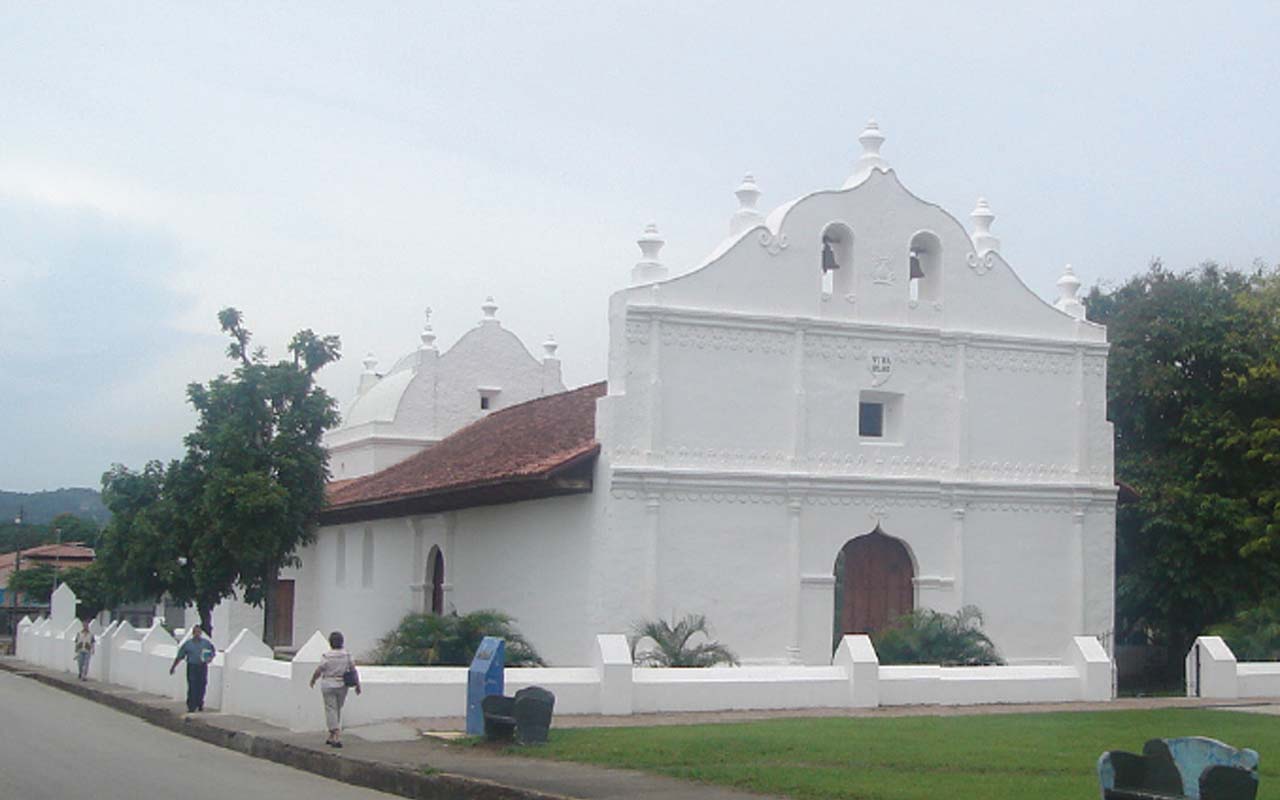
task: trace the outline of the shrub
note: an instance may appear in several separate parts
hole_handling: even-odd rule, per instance
[[[368,657],[371,663],[398,666],[468,666],[485,635],[505,639],[505,663],[509,666],[541,666],[545,664],[532,646],[513,625],[513,618],[499,611],[487,609],[460,615],[453,613],[442,615],[417,613],[405,616],[396,628],[382,638]]]
[[[1003,663],[990,639],[981,631],[982,613],[974,606],[965,606],[953,615],[928,609],[918,609],[900,618],[891,626],[872,637],[875,648],[882,664],[934,664],[971,666]]]
[[[1239,661],[1259,661],[1280,660],[1280,602],[1274,601],[1242,611],[1229,621],[1210,628],[1209,633],[1223,637]]]
[[[630,641],[633,662],[639,665],[665,667],[707,667],[722,663],[737,666],[737,657],[725,646],[710,640],[711,632],[705,616],[690,614],[676,620],[644,620],[633,625]],[[697,634],[701,634],[709,641],[696,645],[690,645],[690,639]],[[652,642],[653,648],[637,653],[638,646],[645,640]]]

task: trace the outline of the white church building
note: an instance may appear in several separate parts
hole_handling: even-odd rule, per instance
[[[667,274],[656,227],[646,229],[630,286],[610,298],[607,381],[564,392],[553,341],[539,361],[497,323],[493,313],[446,354],[437,355],[429,329],[420,348],[380,376],[371,362],[342,428],[330,436],[334,481],[316,542],[301,552],[291,621],[295,642],[318,630],[342,629],[353,652],[364,653],[407,612],[503,610],[551,665],[589,665],[597,634],[626,632],[639,619],[705,613],[717,638],[748,663],[830,663],[835,633],[876,631],[913,607],[949,611],[975,604],[1002,656],[1011,664],[1057,662],[1074,634],[1109,638],[1113,623],[1114,511],[1112,426],[1106,421],[1106,329],[1086,320],[1069,268],[1053,306],[1033,294],[1001,256],[987,203],[979,199],[970,230],[945,210],[910,193],[879,153],[884,138],[872,122],[859,138],[865,150],[841,186],[813,192],[761,215],[754,179],[743,180],[728,236],[702,263],[681,274]]]

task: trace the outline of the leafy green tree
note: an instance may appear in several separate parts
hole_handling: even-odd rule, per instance
[[[704,615],[688,614],[678,619],[673,618],[670,622],[664,619],[640,621],[633,626],[630,642],[633,660],[636,664],[663,667],[709,667],[719,663],[737,665],[738,661],[734,653],[725,646],[712,640],[710,627]],[[707,640],[699,644],[691,644],[691,640],[699,634]],[[652,645],[648,650],[638,651],[639,645],[647,641]]]
[[[251,335],[238,311],[230,307],[219,313],[220,326],[232,338],[227,355],[238,363],[232,374],[188,386],[187,397],[199,416],[195,430],[185,437],[186,455],[165,467],[153,461],[139,474],[117,465],[103,477],[103,497],[114,517],[103,537],[103,566],[131,598],[169,596],[177,602],[196,605],[204,628],[211,631],[211,612],[218,602],[238,591],[247,603],[264,605],[280,569],[298,564],[296,549],[313,540],[328,475],[327,452],[320,443],[324,432],[339,422],[335,402],[314,381],[317,372],[340,356],[340,340],[303,329],[289,343],[290,358],[271,363],[261,348],[251,347]]]
[[[453,613],[442,615],[417,613],[405,616],[398,626],[381,639],[369,656],[374,663],[401,666],[469,665],[484,636],[495,636],[505,640],[505,661],[510,666],[539,666],[544,664],[536,651],[514,626],[510,616],[494,610],[480,610],[463,615]]]
[[[48,604],[54,587],[55,568],[49,564],[41,563],[25,567],[10,574],[6,588],[8,592],[22,595],[29,602],[40,604]]]
[[[969,605],[952,614],[926,609],[918,609],[902,617],[893,624],[872,637],[881,664],[935,664],[973,666],[1003,663],[994,645],[981,629],[983,618],[978,607]]]
[[[1273,600],[1263,605],[1240,611],[1229,621],[1210,628],[1208,633],[1220,636],[1225,640],[1239,661],[1280,661],[1280,601]]]
[[[1170,668],[1175,670],[1194,636],[1271,593],[1280,574],[1276,548],[1280,480],[1277,357],[1280,352],[1280,297],[1274,273],[1261,269],[1250,275],[1207,264],[1196,270],[1175,274],[1158,263],[1110,293],[1095,288],[1086,300],[1090,319],[1107,325],[1111,349],[1108,372],[1108,408],[1115,427],[1116,477],[1133,488],[1140,499],[1117,509],[1117,627],[1120,640],[1149,639],[1169,646]]]
[[[78,601],[77,616],[83,619],[95,617],[102,611],[115,605],[114,591],[109,577],[99,563],[95,561],[87,566],[68,569],[60,574],[60,580],[68,585],[75,593]]]
[[[99,533],[99,526],[91,519],[84,518],[68,512],[64,512],[56,516],[47,527],[62,543],[78,542],[90,547],[95,547]]]
[[[246,603],[268,605],[277,575],[282,568],[299,564],[295,550],[313,541],[318,517],[325,502],[325,487],[328,477],[328,452],[321,444],[323,433],[340,421],[335,401],[314,382],[318,371],[341,356],[337,336],[319,336],[307,329],[295,334],[289,345],[290,359],[269,363],[262,348],[251,349],[251,335],[237,310],[229,307],[218,314],[222,330],[232,338],[227,355],[239,363],[233,374],[188,387],[188,397],[199,417],[196,429],[185,438],[187,452],[182,464],[182,485],[192,487],[190,520],[198,520],[191,560],[199,593],[228,597],[238,589]]]

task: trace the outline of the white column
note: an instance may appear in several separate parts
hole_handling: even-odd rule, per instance
[[[659,562],[660,556],[661,494],[657,491],[648,491],[645,495],[645,535],[644,545],[645,549],[642,567],[642,576],[645,608],[649,619],[662,619],[659,603]]]
[[[791,460],[794,465],[803,461],[806,454],[807,400],[804,382],[804,366],[805,332],[802,327],[796,329],[793,344],[792,376],[793,394]]]
[[[1078,481],[1087,480],[1089,455],[1088,442],[1089,419],[1085,395],[1084,360],[1084,348],[1076,348],[1073,367],[1074,431],[1074,443],[1075,457],[1074,470]]]
[[[655,315],[650,319],[649,344],[649,438],[646,456],[648,464],[659,464],[665,461],[662,419],[663,412],[661,370],[661,320]]]
[[[802,634],[801,601],[800,597],[802,581],[800,562],[800,544],[802,499],[797,496],[788,497],[788,524],[786,590],[786,610],[790,631],[787,659],[790,664],[801,664],[801,638]]]
[[[967,346],[963,340],[956,344],[956,364],[955,371],[956,391],[955,412],[956,416],[955,467],[959,476],[967,476],[969,461],[969,448],[970,426],[967,396],[967,381],[966,368]]]
[[[1068,574],[1072,583],[1069,589],[1069,623],[1072,635],[1083,635],[1085,631],[1085,604],[1084,599],[1086,587],[1084,565],[1084,533],[1085,511],[1082,505],[1077,504],[1073,507],[1071,533],[1068,545]]]
[[[953,590],[957,608],[963,607],[965,603],[964,560],[964,542],[966,510],[962,502],[954,501],[952,512],[952,572],[954,579]]]

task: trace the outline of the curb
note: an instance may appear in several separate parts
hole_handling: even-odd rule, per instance
[[[414,768],[315,750],[265,736],[223,728],[194,717],[184,716],[129,698],[108,693],[22,666],[0,660],[0,670],[39,682],[139,718],[155,726],[214,745],[345,783],[417,800],[572,800],[566,796],[510,786],[482,779],[447,773],[426,773]]]

